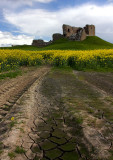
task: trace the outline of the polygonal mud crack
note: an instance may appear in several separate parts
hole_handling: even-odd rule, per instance
[[[59,79],[59,77],[56,78],[56,75],[54,75],[53,78],[47,77],[42,83],[42,85],[36,93],[37,95],[37,104],[38,102],[37,108],[38,112],[36,114],[36,119],[34,129],[34,133],[40,137],[32,142],[37,144],[34,144],[31,149],[34,154],[35,152],[35,156],[33,160],[37,160],[41,159],[39,158],[40,153],[42,153],[42,159],[40,160],[97,160],[94,156],[95,151],[91,148],[93,146],[86,140],[88,139],[84,136],[82,124],[82,120],[77,116],[72,111],[69,105],[63,100],[63,95],[64,97],[66,93],[68,97],[72,96],[71,94],[63,91],[64,87],[65,87],[67,92],[70,91],[66,88],[67,84],[70,85],[70,77],[69,80],[67,76],[66,77],[66,81],[64,76],[63,79]],[[77,85],[76,85],[72,93],[75,94]],[[75,79],[71,79],[73,80],[73,86],[75,82]],[[77,81],[76,84],[78,84]],[[70,88],[72,87],[71,85]]]
[[[39,125],[38,127],[38,130],[42,132],[51,131],[51,126],[47,124],[43,125]]]
[[[39,153],[37,154],[41,153],[42,153],[42,152],[37,144],[33,144],[31,148],[32,152],[35,153]]]
[[[55,159],[61,157],[63,155],[62,151],[61,151],[58,149],[54,149],[49,152],[47,150],[45,153],[45,156],[52,160],[53,159]]]
[[[46,131],[42,132],[41,132],[38,134],[41,139],[46,139],[50,137],[50,132]]]
[[[34,154],[30,148],[25,154],[27,158],[31,160],[32,158],[33,160],[35,156],[35,152]]]
[[[51,137],[50,139],[49,137],[49,140],[56,144],[61,145],[67,143],[67,140],[64,138]]]
[[[53,137],[63,138],[66,137],[66,134],[61,130],[57,128],[56,128],[52,134]]]
[[[77,152],[75,151],[71,152],[64,153],[62,157],[60,157],[64,160],[77,160],[81,157],[79,157]]]
[[[44,140],[46,141],[40,143],[41,148],[45,151],[52,150],[53,149],[57,147],[57,145],[48,140]],[[50,152],[51,152],[52,151],[50,151]]]
[[[71,152],[75,150],[75,144],[73,143],[69,143],[71,142],[68,143],[63,145],[59,147],[61,149],[65,152]]]

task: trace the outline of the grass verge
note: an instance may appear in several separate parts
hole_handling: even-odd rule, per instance
[[[3,79],[10,78],[14,78],[18,76],[18,75],[22,75],[22,71],[21,70],[17,70],[15,71],[11,71],[7,73],[1,73],[0,76],[0,80]]]

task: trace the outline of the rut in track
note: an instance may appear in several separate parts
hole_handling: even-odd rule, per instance
[[[6,80],[0,83],[0,151],[4,150],[2,149],[7,149],[7,145],[6,147],[2,142],[8,137],[8,133],[10,132],[11,128],[11,116],[12,118],[15,114],[20,112],[20,107],[16,106],[18,103],[18,101],[20,98],[28,89],[33,83],[47,72],[48,72],[49,68],[47,67],[42,67],[35,69],[29,71],[25,74],[16,78],[12,79]]]
[[[113,144],[113,138],[112,134],[113,129],[112,116],[112,101],[113,103],[112,95],[108,95],[113,93],[111,91],[107,93],[106,86],[99,84],[97,79],[102,76],[97,73],[98,77],[95,81],[99,85],[95,85],[90,79],[91,78],[90,74],[86,75],[86,79],[83,78],[85,77],[84,73],[78,72],[74,72],[74,74],[69,72],[64,72],[57,70],[49,72],[46,76],[42,76],[42,78],[34,83],[34,87],[31,86],[31,92],[29,92],[29,96],[33,95],[33,105],[31,105],[30,101],[26,101],[24,107],[27,108],[30,104],[30,113],[28,119],[27,128],[25,124],[24,126],[25,132],[19,137],[17,145],[24,149],[25,152],[22,154],[15,154],[16,157],[13,157],[14,160],[112,160]],[[110,74],[107,82],[107,78],[102,82],[111,85],[113,78]],[[111,100],[108,104],[106,98]],[[15,152],[15,147],[10,151]],[[9,160],[7,156],[7,159],[3,158],[2,160]]]
[[[33,122],[34,125],[31,127],[31,131],[28,134],[29,141],[28,142],[31,142],[31,145],[28,147],[28,145],[26,144],[26,141],[23,140],[23,143],[21,145],[22,148],[24,148],[27,151],[24,153],[24,156],[23,159],[29,160],[97,160],[100,159],[100,160],[111,160],[109,157],[110,157],[110,152],[112,152],[112,123],[104,118],[104,116],[102,118],[103,108],[100,107],[100,112],[99,109],[93,108],[94,102],[99,105],[101,104],[103,107],[103,103],[101,101],[103,101],[99,91],[99,92],[83,81],[83,82],[73,75],[69,73],[64,74],[65,73],[55,72],[55,73],[51,73],[42,81],[41,85],[36,88],[35,93],[36,94],[36,107],[37,107],[37,112],[34,115],[35,118]],[[91,112],[91,110],[93,108],[95,111],[94,112],[97,115],[89,114]],[[71,101],[74,102],[73,106],[70,105]],[[90,105],[92,104],[92,108],[90,108]]]
[[[25,147],[29,145],[24,144],[24,139],[21,146],[27,151],[24,158],[27,159],[31,160],[46,159],[52,160],[53,159],[69,159],[73,160],[83,158],[83,159],[87,159],[86,153],[88,153],[87,150],[82,142],[79,142],[79,138],[82,139],[79,137],[83,137],[82,128],[79,124],[78,126],[77,120],[71,113],[68,109],[68,106],[65,106],[61,98],[61,91],[59,87],[55,82],[50,79],[49,80],[49,85],[51,86],[46,86],[46,79],[43,83],[41,88],[37,87],[36,91],[35,89],[36,94],[37,104],[37,111],[34,116],[35,118],[33,124],[34,122],[34,127],[31,128],[31,132],[28,133],[28,137],[32,142],[31,146],[28,148]],[[40,93],[42,90],[45,94],[47,90],[47,95],[51,97],[50,101]],[[79,147],[79,143],[83,144],[81,146],[85,153],[81,152]],[[52,87],[52,91],[50,88],[48,87]],[[90,157],[90,155],[87,156]]]

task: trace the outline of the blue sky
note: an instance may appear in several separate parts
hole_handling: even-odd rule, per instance
[[[41,39],[48,40],[52,39],[52,34],[55,33],[62,33],[62,24],[66,24],[79,27],[83,27],[87,24],[94,24],[96,27],[96,35],[112,43],[113,43],[113,0],[4,0],[0,2],[0,46],[5,46],[13,44],[31,44],[32,40],[40,38]]]

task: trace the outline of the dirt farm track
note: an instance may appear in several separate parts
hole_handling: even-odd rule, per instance
[[[111,73],[89,72],[55,69],[45,66],[36,68],[28,70],[23,74],[15,78],[0,80],[0,160],[70,160],[113,160],[113,74]]]

